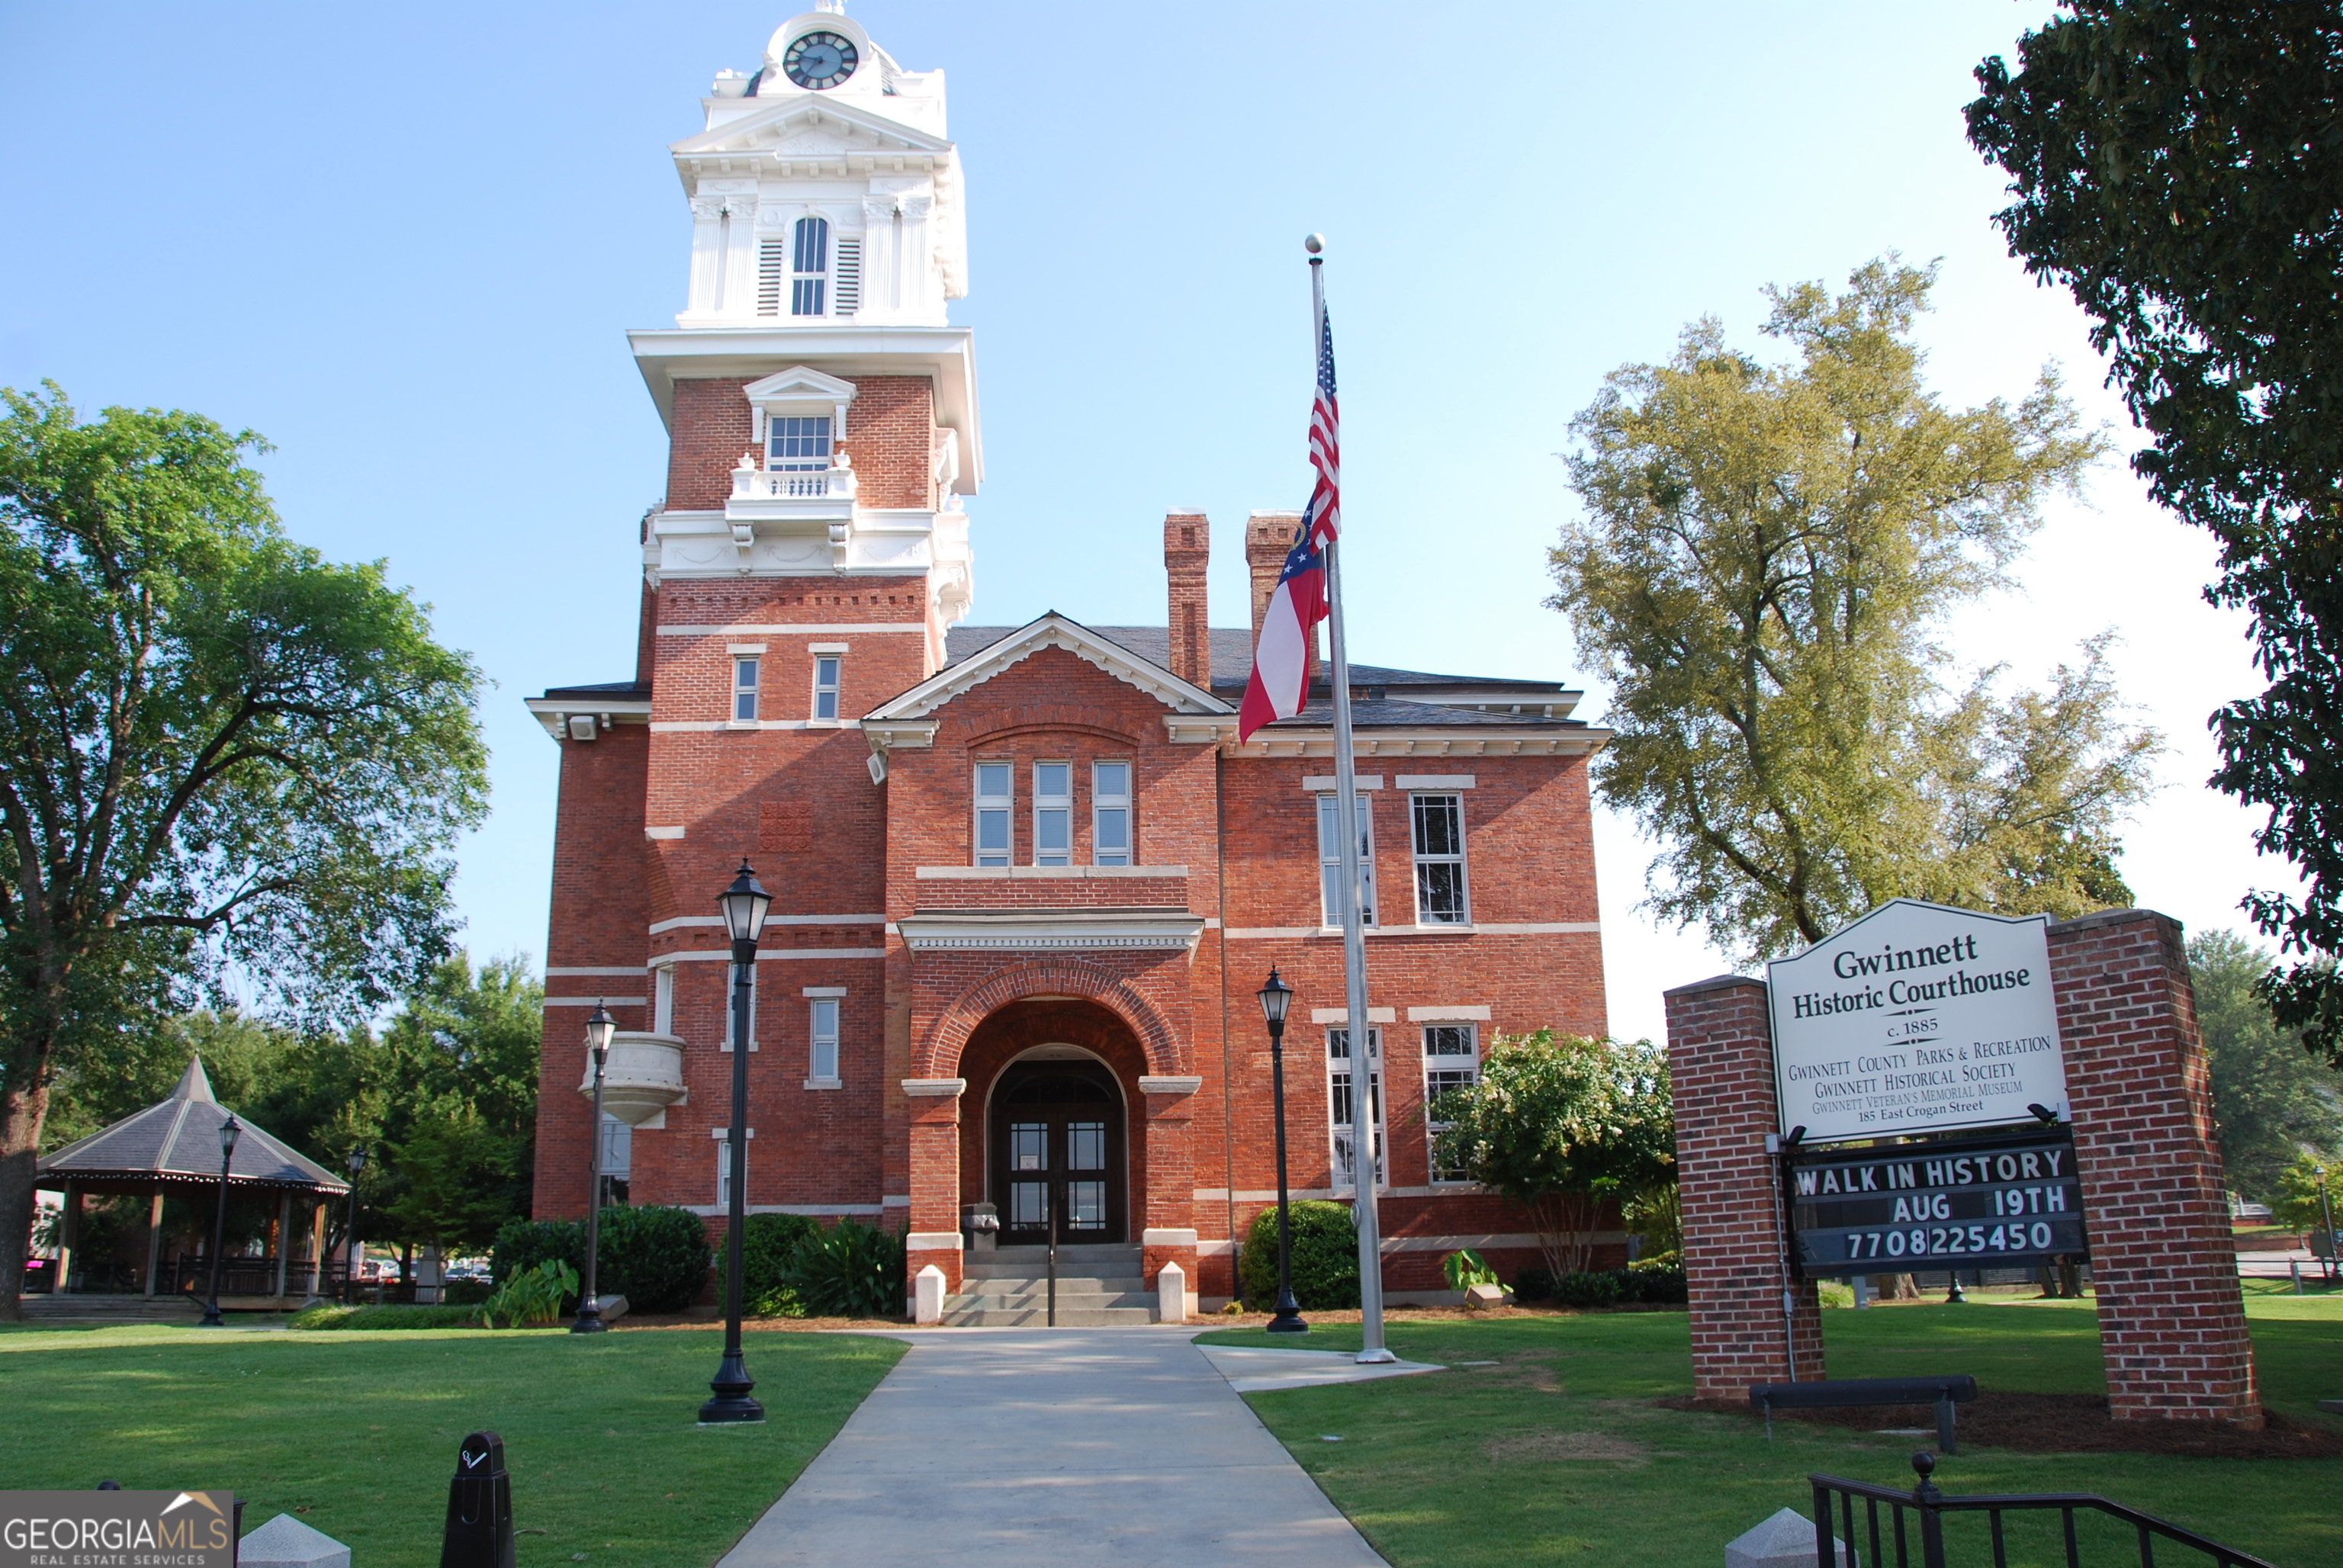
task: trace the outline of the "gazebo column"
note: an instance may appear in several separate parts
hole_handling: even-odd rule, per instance
[[[327,1204],[325,1197],[319,1196],[312,1199],[311,1242],[308,1260],[309,1280],[307,1294],[309,1301],[322,1298],[325,1281],[324,1264],[327,1221]]]
[[[60,1228],[60,1240],[53,1292],[60,1295],[69,1292],[72,1268],[80,1238],[81,1193],[77,1183],[69,1179],[64,1183]]]
[[[151,1197],[148,1220],[147,1256],[144,1284],[144,1294],[150,1298],[156,1294],[156,1277],[160,1264],[165,1195],[159,1188]]]
[[[280,1302],[286,1294],[288,1253],[290,1245],[291,1194],[289,1191],[280,1193],[280,1201],[273,1234],[273,1250],[276,1255],[275,1287],[274,1293]]]

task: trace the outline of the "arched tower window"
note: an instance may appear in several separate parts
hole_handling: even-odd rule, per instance
[[[826,312],[826,290],[830,256],[830,224],[820,216],[800,218],[795,226],[792,256],[791,315],[796,316],[823,316]]]

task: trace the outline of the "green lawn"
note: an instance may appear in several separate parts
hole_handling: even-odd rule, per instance
[[[287,1510],[347,1544],[365,1568],[435,1568],[458,1442],[484,1427],[503,1435],[514,1500],[519,1568],[552,1568],[579,1561],[601,1568],[701,1568],[713,1563],[790,1483],[907,1349],[894,1339],[808,1333],[758,1333],[749,1341],[748,1363],[769,1417],[762,1427],[699,1430],[693,1418],[720,1355],[721,1333],[695,1331],[615,1332],[585,1340],[557,1331],[307,1333],[141,1327],[0,1332],[0,1487],[90,1488],[109,1478],[127,1488],[229,1487],[246,1501],[246,1530]]]
[[[1673,1312],[1393,1322],[1387,1340],[1403,1357],[1446,1364],[1445,1372],[1369,1383],[1247,1396],[1255,1412],[1397,1568],[1629,1562],[1710,1567],[1730,1539],[1785,1506],[1810,1513],[1809,1473],[1908,1486],[1910,1452],[1935,1442],[1779,1422],[1772,1444],[1749,1419],[1657,1409],[1653,1401],[1690,1392],[1685,1317]],[[2343,1563],[2343,1461],[2235,1461],[2124,1455],[2034,1455],[1972,1447],[1942,1461],[1936,1479],[1949,1493],[2094,1491],[2292,1568]],[[1989,1302],[1825,1312],[1830,1372],[1843,1378],[1966,1371],[1989,1388],[2054,1392],[2103,1390],[2095,1318],[2088,1303]],[[2316,1422],[2318,1398],[2343,1396],[2343,1299],[2256,1293],[2247,1300],[2265,1400],[2274,1408]],[[2011,1565],[2063,1563],[2050,1514],[2012,1530]],[[1990,1562],[1981,1519],[1948,1525],[1956,1563]],[[2137,1562],[2127,1536],[2107,1524],[2085,1561]],[[1357,1327],[1315,1331],[1300,1348],[1356,1349]],[[1206,1343],[1272,1344],[1257,1329],[1207,1334]],[[2159,1563],[2203,1561],[2175,1548],[2158,1553]]]

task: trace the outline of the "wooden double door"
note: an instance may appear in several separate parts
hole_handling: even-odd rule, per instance
[[[1002,1245],[1041,1244],[1049,1241],[1054,1215],[1057,1242],[1070,1245],[1121,1242],[1127,1239],[1127,1168],[1124,1099],[1111,1071],[1101,1063],[1072,1060],[1012,1064],[990,1097],[990,1191],[1000,1219]]]

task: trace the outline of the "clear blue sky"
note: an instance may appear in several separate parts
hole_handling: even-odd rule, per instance
[[[1830,278],[1889,248],[1945,268],[1926,339],[1948,399],[2018,394],[2048,359],[2127,447],[2134,441],[2066,297],[2032,286],[1987,224],[2000,185],[1961,138],[1970,67],[2047,14],[2047,4],[1300,5],[1198,7],[869,0],[851,11],[908,69],[945,68],[970,188],[970,294],[953,315],[977,329],[989,479],[974,502],[979,621],[1017,623],[1051,608],[1098,624],[1162,618],[1159,521],[1167,508],[1203,505],[1215,521],[1214,618],[1242,624],[1243,514],[1302,503],[1308,360],[1304,232],[1323,229],[1344,393],[1350,621],[1360,658],[1464,673],[1579,677],[1565,624],[1542,607],[1544,548],[1570,502],[1554,454],[1609,368],[1664,355],[1684,321],[1711,312],[1753,348],[1765,282]],[[792,5],[48,5],[5,0],[0,21],[0,386],[56,379],[78,403],[182,406],[267,436],[270,487],[292,533],[337,558],[383,558],[495,681],[481,712],[494,751],[494,818],[465,848],[458,891],[474,952],[543,951],[556,751],[518,705],[544,686],[631,673],[638,517],[662,489],[662,434],[621,334],[669,322],[683,298],[689,221],[664,146],[700,127],[697,99],[719,68],[749,69]],[[2242,621],[2200,604],[2213,553],[2109,463],[2086,506],[2059,508],[2021,570],[2026,590],[1961,616],[1951,651],[2036,682],[2086,635],[2116,627],[2124,689],[2174,745],[2123,867],[2142,900],[2198,926],[2238,923],[2237,897],[2282,869],[2251,856],[2248,817],[2207,791],[2207,712],[2252,684]],[[1648,851],[1626,822],[1599,827],[1614,1029],[1656,1033],[1659,990],[1726,967],[1724,958],[1634,912]]]

